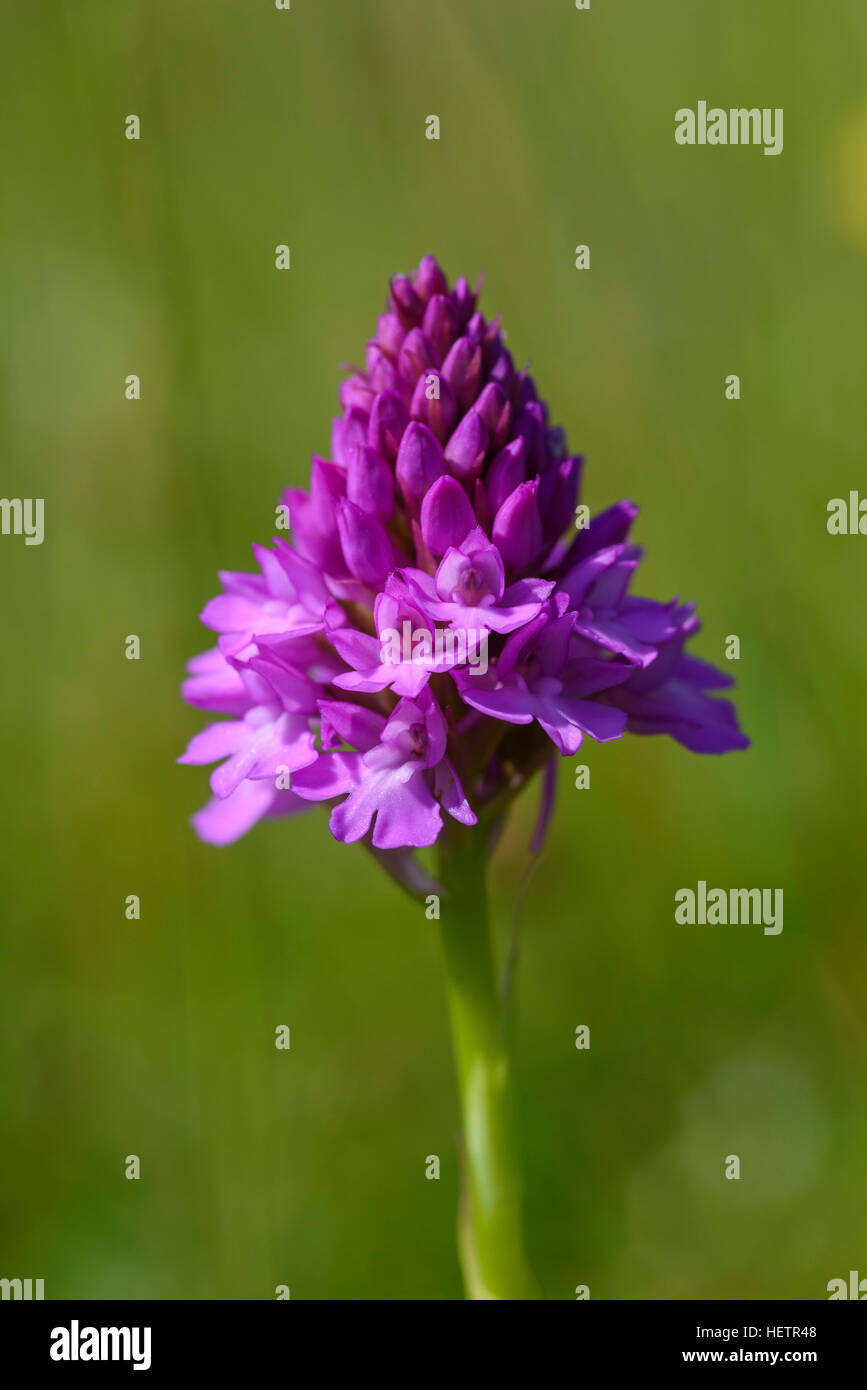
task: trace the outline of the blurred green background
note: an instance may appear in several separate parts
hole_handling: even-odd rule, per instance
[[[867,8],[853,0],[594,2],[583,14],[568,0],[299,0],[280,13],[270,0],[91,0],[87,3],[2,5],[3,88],[2,494],[46,498],[45,544],[0,537],[5,618],[0,703],[4,791],[0,1027],[0,1276],[44,1277],[47,1298],[271,1298],[282,1283],[298,1298],[456,1298],[457,1117],[436,930],[361,851],[334,844],[322,816],[265,825],[226,851],[197,844],[187,817],[206,797],[206,773],[173,762],[202,720],[177,695],[185,659],[210,643],[196,619],[222,567],[248,568],[250,541],[270,539],[278,493],[306,480],[311,451],[328,452],[341,363],[360,360],[391,275],[433,250],[450,275],[487,273],[483,300],[587,462],[585,498],[594,510],[629,495],[642,506],[635,537],[648,549],[639,592],[696,599],[705,623],[695,651],[720,663],[727,634],[741,637],[737,700],[753,749],[721,759],[695,757],[668,740],[623,739],[563,764],[560,803],[546,852],[526,885],[535,793],[519,806],[493,869],[500,940],[518,911],[522,944],[515,1021],[531,1253],[548,1298],[641,1298],[825,1297],[828,1279],[867,1269],[864,852],[865,539],[826,534],[827,500],[863,486],[867,233]],[[673,112],[698,102],[785,108],[785,149],[677,147]],[[785,929],[676,927],[672,895],[703,877],[710,885],[783,887]],[[574,790],[573,760],[591,765],[591,790]],[[591,245],[591,271],[574,270],[575,244]],[[141,375],[142,400],[124,400],[126,374]],[[741,1156],[741,1181],[723,1180],[727,1154]],[[124,920],[128,893],[141,895],[141,922]],[[278,1023],[291,1026],[291,1052],[273,1048]],[[275,271],[274,246],[286,242],[293,268]],[[742,400],[723,397],[729,372],[741,375]],[[123,138],[127,114],[140,115],[142,140]],[[128,1153],[141,1156],[141,1181],[123,1177]],[[123,659],[129,633],[141,637],[141,661]],[[591,1025],[590,1052],[573,1047],[579,1023]],[[441,117],[441,141],[423,138],[429,113]],[[423,1176],[430,1153],[443,1161],[439,1183]]]

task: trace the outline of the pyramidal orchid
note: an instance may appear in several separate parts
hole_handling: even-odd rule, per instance
[[[223,717],[193,738],[180,762],[216,765],[210,776],[211,799],[192,819],[199,837],[215,845],[229,845],[265,817],[296,815],[327,803],[331,834],[346,844],[362,841],[408,891],[439,904],[463,1120],[465,1193],[459,1225],[460,1256],[468,1293],[477,1298],[534,1298],[537,1290],[524,1253],[511,1086],[487,920],[485,863],[508,806],[535,774],[542,772],[542,804],[533,849],[539,850],[551,812],[557,758],[575,754],[585,737],[604,744],[630,733],[666,733],[694,752],[719,753],[748,746],[730,702],[715,696],[730,680],[684,649],[700,625],[691,605],[636,596],[632,591],[642,552],[629,541],[637,507],[624,500],[591,517],[578,501],[583,459],[570,453],[526,369],[516,368],[497,321],[486,321],[465,278],[450,286],[433,256],[426,256],[413,276],[396,276],[361,368],[343,382],[329,459],[313,456],[309,489],[288,489],[280,503],[291,535],[253,549],[258,571],[221,573],[222,593],[205,605],[202,618],[217,644],[191,662],[182,693],[190,705]],[[437,845],[439,877],[432,879],[414,852]]]

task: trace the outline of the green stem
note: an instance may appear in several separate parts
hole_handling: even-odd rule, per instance
[[[444,893],[441,916],[447,994],[456,1063],[464,1141],[464,1190],[458,1224],[458,1246],[468,1297],[475,1299],[530,1299],[541,1297],[525,1255],[522,1227],[522,1187],[517,1148],[510,1069],[501,1004],[496,983],[488,920],[485,874],[487,833],[484,824],[469,829],[453,822],[442,833],[440,843],[440,877]]]

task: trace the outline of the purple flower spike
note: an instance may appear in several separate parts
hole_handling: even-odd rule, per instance
[[[309,489],[287,489],[292,538],[254,549],[258,573],[222,572],[222,592],[201,613],[218,644],[191,662],[182,695],[195,708],[226,717],[193,737],[181,762],[218,765],[211,775],[213,798],[193,819],[200,837],[227,845],[264,817],[296,814],[327,801],[332,833],[345,843],[364,839],[405,884],[425,882],[411,852],[438,839],[447,814],[468,827],[496,815],[534,772],[544,773],[543,807],[534,847],[541,843],[553,803],[556,755],[573,755],[586,734],[603,743],[624,733],[666,733],[693,752],[720,753],[748,746],[731,703],[717,697],[730,680],[685,651],[700,625],[691,605],[640,597],[631,591],[642,553],[628,541],[638,508],[620,501],[575,530],[582,469],[526,370],[517,372],[496,320],[486,321],[465,278],[451,287],[433,256],[424,257],[415,275],[395,276],[364,362],[341,386],[330,459],[313,456]]]

